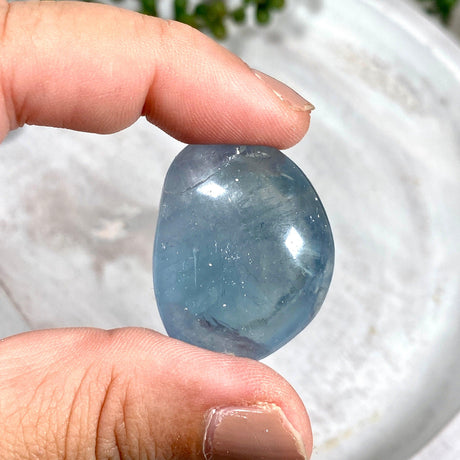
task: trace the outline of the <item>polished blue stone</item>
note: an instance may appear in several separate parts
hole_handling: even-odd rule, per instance
[[[260,359],[273,352],[298,334],[316,315],[325,297],[331,280],[334,261],[334,245],[329,222],[319,198],[309,181],[298,167],[281,152],[271,147],[219,145],[189,145],[175,158],[167,174],[163,189],[156,232],[154,254],[154,285],[158,307],[167,332],[171,336],[207,349]]]

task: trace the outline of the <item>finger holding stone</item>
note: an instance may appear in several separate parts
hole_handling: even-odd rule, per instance
[[[104,458],[121,458],[260,459],[278,459],[289,460],[310,458],[312,442],[309,420],[301,401],[290,385],[271,369],[255,361],[206,351],[147,330],[134,328],[111,331],[92,329],[68,329],[30,332],[2,340],[0,346],[0,458],[28,458],[39,454],[48,458]]]
[[[260,72],[251,70],[243,61],[201,33],[183,24],[151,17],[106,5],[75,2],[1,2],[0,7],[0,88],[0,141],[12,129],[25,124],[46,125],[100,133],[110,133],[127,127],[142,115],[176,138],[189,143],[237,143],[271,145],[281,148],[289,147],[301,139],[309,126],[311,105],[291,89]]]

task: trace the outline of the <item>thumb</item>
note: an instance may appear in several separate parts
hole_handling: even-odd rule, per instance
[[[289,384],[273,371],[261,363],[202,350],[148,330],[131,328],[111,331],[92,329],[67,329],[30,332],[4,339],[0,345],[0,458],[107,459],[117,458],[178,459],[273,459],[294,460],[307,458],[311,455],[312,441],[309,420],[301,401]]]

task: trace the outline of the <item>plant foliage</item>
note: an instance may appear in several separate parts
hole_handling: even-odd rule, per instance
[[[230,21],[239,24],[244,23],[247,19],[249,11],[253,12],[256,20],[260,24],[265,24],[269,22],[273,12],[284,8],[285,0],[240,0],[239,5],[230,7],[227,0],[205,0],[201,1],[173,0],[174,19],[192,26],[200,30],[210,31],[217,39],[224,39],[227,34],[227,26]],[[458,0],[418,0],[428,13],[439,17],[444,24],[448,24]],[[157,0],[138,0],[139,4],[138,11],[148,15],[158,16]],[[97,0],[85,0],[89,1],[99,1]]]
[[[424,4],[425,10],[429,13],[437,16],[441,19],[444,24],[448,24],[458,0],[417,0],[421,3]]]
[[[260,24],[265,24],[269,22],[271,15],[273,11],[282,9],[284,6],[284,0],[240,0],[240,3],[233,7],[228,6],[228,2],[224,0],[207,0],[193,3],[187,0],[174,0],[173,4],[174,16],[175,20],[188,24],[200,30],[205,30],[210,31],[217,39],[224,39],[227,34],[227,26],[230,21],[239,24],[244,23],[247,19],[249,11],[253,11],[255,16],[256,21]],[[140,5],[138,10],[143,13],[154,16],[158,16],[157,0],[138,0]]]

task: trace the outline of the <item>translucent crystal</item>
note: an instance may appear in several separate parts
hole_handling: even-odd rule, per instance
[[[325,211],[313,187],[299,168],[281,152],[271,147],[219,145],[189,145],[176,157],[166,176],[160,206],[154,249],[154,287],[160,314],[169,335],[189,343],[212,350],[258,359],[265,357],[297,335],[315,316],[324,300],[332,275],[334,259],[333,237]]]

